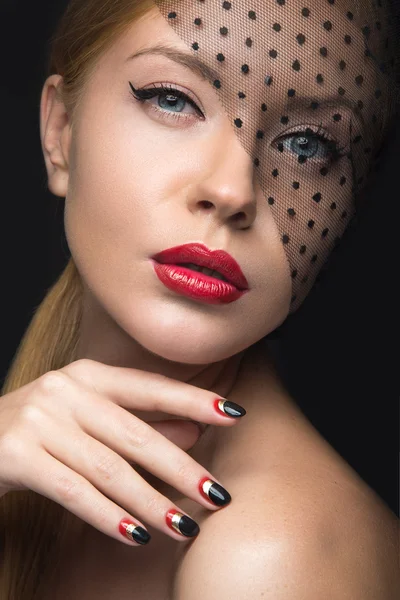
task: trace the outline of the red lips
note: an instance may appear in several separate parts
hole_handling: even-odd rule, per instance
[[[163,251],[151,257],[156,261],[162,264],[168,264],[175,265],[183,263],[191,263],[217,271],[239,290],[248,290],[248,283],[240,267],[233,257],[223,250],[217,250],[211,251],[204,244],[197,243],[195,244],[187,244],[174,247]]]

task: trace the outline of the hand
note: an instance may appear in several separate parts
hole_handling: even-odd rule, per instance
[[[225,414],[214,405],[217,398],[216,394],[164,376],[135,369],[110,366],[88,359],[80,359],[58,370],[50,371],[26,385],[1,397],[0,402],[0,495],[16,490],[30,489],[52,500],[102,532],[129,545],[141,545],[149,541],[150,535],[135,515],[177,540],[185,540],[199,532],[197,524],[142,478],[130,465],[137,464],[211,511],[226,504],[231,498],[215,478],[185,452],[183,448],[194,444],[201,432],[195,433],[196,424],[181,420],[146,423],[129,412],[133,410],[159,411],[215,425],[232,426],[239,420]],[[231,406],[231,415],[243,416],[246,412],[236,404],[226,403],[225,408]]]

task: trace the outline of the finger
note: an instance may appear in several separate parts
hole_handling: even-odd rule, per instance
[[[62,370],[76,382],[93,392],[103,396],[112,402],[124,408],[149,411],[160,411],[168,414],[187,417],[199,422],[223,426],[232,425],[238,421],[238,417],[244,416],[246,412],[244,408],[228,401],[214,393],[164,376],[135,369],[111,366],[88,359],[82,359],[66,366]]]
[[[35,459],[31,464],[30,469],[25,471],[25,482],[27,487],[59,504],[82,520],[86,522],[103,533],[123,543],[133,546],[139,546],[149,542],[151,537],[142,522],[99,492],[88,480],[49,454],[45,450],[39,451],[35,450]],[[128,521],[131,525],[127,526]]]
[[[85,390],[85,398],[81,396],[81,402],[77,419],[77,423],[84,432],[118,454],[130,463],[135,463],[208,509],[215,509],[225,505],[230,501],[231,497],[220,482],[186,453],[145,422],[136,417],[117,405],[107,401],[98,395],[90,401],[86,399],[90,392]],[[90,408],[97,402],[96,410]]]
[[[147,482],[124,460],[117,454],[96,440],[79,431],[69,436],[67,445],[63,439],[61,428],[52,439],[51,447],[45,444],[44,448],[51,456],[69,469],[69,474],[61,472],[63,478],[60,482],[60,472],[56,471],[58,479],[50,483],[46,490],[60,497],[60,485],[62,500],[67,503],[67,508],[79,516],[83,515],[85,521],[89,515],[88,522],[99,528],[118,537],[117,523],[124,518],[132,519],[131,514],[138,515],[140,521],[135,517],[134,521],[140,525],[144,521],[173,538],[182,541],[197,534],[199,530],[198,525],[176,505],[156,490]],[[168,516],[175,513],[183,516],[183,529],[173,527],[173,519]],[[109,506],[102,498],[108,498],[114,505],[108,524],[103,523]],[[93,516],[91,512],[99,510],[99,506],[102,512],[100,518]],[[69,495],[66,499],[62,495],[68,494],[72,484],[72,501]],[[76,512],[78,506],[80,513]]]

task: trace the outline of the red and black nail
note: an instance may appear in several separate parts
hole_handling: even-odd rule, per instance
[[[229,493],[219,484],[212,480],[206,477],[200,481],[199,486],[200,493],[207,499],[212,501],[215,504],[219,506],[224,506],[231,501],[231,497]]]
[[[246,415],[246,410],[238,404],[223,399],[217,398],[214,402],[214,406],[216,410],[226,416],[237,418],[241,417]]]
[[[172,508],[166,515],[166,522],[169,527],[174,530],[178,533],[188,537],[193,537],[199,534],[200,529],[197,523],[192,519],[186,515],[183,514]]]
[[[127,538],[131,541],[144,545],[150,541],[151,537],[149,533],[142,527],[134,523],[131,520],[125,519],[120,522],[119,526],[119,530],[122,535]]]

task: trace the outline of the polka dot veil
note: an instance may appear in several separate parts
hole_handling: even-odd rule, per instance
[[[277,226],[290,268],[292,284],[290,314],[297,310],[311,289],[318,274],[358,209],[362,191],[376,170],[381,144],[388,126],[394,101],[393,66],[388,8],[382,0],[303,0],[155,0],[162,15],[195,55],[219,75],[211,82],[241,143],[251,157],[260,185]]]

